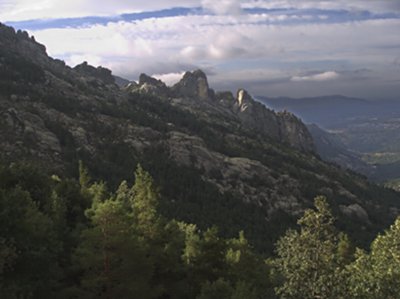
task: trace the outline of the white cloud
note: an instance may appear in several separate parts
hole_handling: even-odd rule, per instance
[[[184,58],[192,60],[203,59],[207,56],[207,51],[204,47],[192,46],[185,46],[180,52],[180,53]]]
[[[136,0],[132,1],[122,0],[105,1],[91,0],[38,0],[34,1],[28,0],[15,0],[11,1],[5,0],[0,0],[0,20],[5,22],[10,21],[14,21],[38,19],[69,18],[73,17],[96,16],[115,16],[120,14],[153,10],[159,10],[174,7],[192,7],[201,5],[199,0],[178,0],[168,1],[162,0],[140,1]]]
[[[386,19],[339,23],[316,23],[320,19],[324,19],[325,15],[319,12],[314,17],[313,22],[296,22],[297,19],[313,17],[300,12],[292,15],[265,13],[249,15],[242,11],[240,15],[229,15],[229,5],[224,9],[220,9],[217,15],[195,15],[145,19],[133,22],[111,22],[105,25],[95,25],[78,28],[51,29],[32,31],[37,40],[45,44],[50,54],[64,60],[72,66],[85,60],[94,65],[102,65],[111,69],[118,75],[135,80],[140,73],[154,74],[164,81],[173,83],[184,71],[196,68],[214,68],[216,74],[210,77],[210,83],[227,88],[248,84],[242,87],[268,90],[265,83],[284,88],[285,84],[300,87],[302,83],[307,86],[313,81],[326,82],[317,85],[338,84],[347,80],[333,80],[339,78],[345,78],[344,71],[365,68],[379,70],[383,80],[385,69],[391,66],[398,54],[400,19]],[[278,1],[253,1],[253,6],[257,3],[272,5],[277,5]],[[304,5],[312,2],[321,6],[325,1],[309,1],[301,1]],[[279,1],[286,5],[295,3],[299,6],[300,1]],[[390,76],[398,80],[400,76],[398,72]],[[317,74],[311,72],[315,70],[328,70]],[[200,1],[189,1],[199,5]],[[121,0],[119,9],[124,8]],[[114,8],[110,13],[118,10]]]
[[[166,85],[171,86],[181,80],[185,72],[180,72],[178,73],[157,74],[153,74],[152,77],[153,77],[160,80],[166,84]]]
[[[40,30],[31,32],[37,40],[45,44],[50,54],[63,59],[70,64],[77,64],[77,57],[88,57],[88,63],[101,64],[112,69],[120,75],[130,76],[143,72],[156,74],[184,72],[183,67],[192,66],[202,67],[212,65],[231,64],[230,69],[250,69],[262,66],[269,69],[286,68],[292,66],[300,73],[310,71],[301,66],[317,61],[327,61],[327,66],[318,65],[312,69],[334,69],[340,71],[347,68],[360,68],[380,66],[398,56],[396,47],[378,48],[376,46],[385,45],[394,46],[400,43],[398,32],[400,20],[376,20],[353,23],[335,24],[302,24],[286,26],[282,25],[254,24],[254,17],[240,17],[239,21],[229,16],[182,16],[157,19],[146,19],[141,21],[112,23],[81,28],[69,28]]]
[[[302,9],[312,9],[335,10],[349,10],[354,11],[356,10],[363,11],[367,10],[372,12],[381,13],[397,11],[398,13],[400,10],[400,1],[396,0],[323,0],[256,0],[251,1],[246,1],[242,6],[245,8],[261,7],[269,9],[283,8]]]
[[[336,79],[340,76],[339,75],[337,72],[333,71],[328,71],[326,72],[325,72],[317,74],[305,76],[293,76],[291,79],[291,81],[297,82],[308,81],[327,81]]]
[[[212,12],[216,14],[223,15],[236,15],[240,14],[241,10],[241,7],[240,0],[202,0],[201,4],[203,8]]]

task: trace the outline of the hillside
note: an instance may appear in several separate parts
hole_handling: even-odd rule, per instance
[[[198,224],[201,229],[217,224],[225,236],[232,236],[242,229],[259,251],[272,252],[272,243],[308,208],[312,206],[312,199],[319,194],[326,195],[338,220],[338,226],[346,231],[360,244],[367,244],[379,231],[388,226],[399,213],[400,194],[370,183],[363,177],[322,161],[315,153],[315,146],[307,127],[293,114],[286,112],[276,113],[250,97],[246,90],[238,90],[236,96],[229,92],[215,92],[208,85],[206,75],[200,70],[186,73],[176,85],[168,87],[162,82],[143,74],[138,82],[121,89],[116,83],[111,71],[101,67],[94,68],[86,63],[71,68],[61,61],[48,57],[45,47],[23,32],[15,32],[12,28],[0,25],[0,136],[1,158],[5,163],[34,162],[47,171],[63,177],[77,177],[78,160],[82,160],[94,178],[104,180],[113,191],[122,179],[130,179],[138,162],[153,175],[162,196],[160,207],[165,216]]]
[[[330,139],[332,147],[328,150],[317,146],[317,150],[323,159],[334,162],[346,168],[365,174],[372,180],[380,183],[400,178],[400,170],[398,166],[400,157],[400,146],[398,136],[400,125],[400,102],[391,100],[370,101],[335,95],[323,97],[292,99],[294,98],[276,98],[258,97],[258,99],[269,107],[278,110],[286,110],[296,114],[306,122],[315,124],[327,131],[324,136]],[[316,130],[310,130],[316,142],[321,137],[322,131]]]
[[[369,164],[363,160],[362,155],[355,151],[349,150],[347,146],[343,142],[338,134],[331,133],[322,129],[315,124],[307,125],[307,127],[313,138],[317,152],[323,160],[335,163],[346,169],[348,169],[367,176],[368,177],[373,177],[377,171],[375,166]]]

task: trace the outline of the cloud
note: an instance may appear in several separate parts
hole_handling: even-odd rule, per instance
[[[203,59],[207,57],[207,49],[206,49],[202,46],[185,46],[180,52],[180,53],[182,56],[183,57],[192,60]]]
[[[0,18],[3,22],[39,19],[67,18],[93,16],[116,16],[120,14],[165,9],[173,7],[192,7],[199,6],[199,0],[177,0],[167,1],[163,0],[141,1],[133,1],[119,0],[107,1],[87,0],[83,1],[79,0],[38,0],[34,1],[28,0],[15,0],[11,1],[5,0],[0,0]]]
[[[400,2],[396,0],[367,0],[369,1],[361,0],[305,0],[270,0],[266,1],[260,0],[255,0],[253,1],[246,1],[243,7],[248,8],[261,7],[269,9],[280,9],[284,8],[289,9],[310,9],[333,10],[365,11],[368,11],[376,13],[387,13],[400,12]]]
[[[153,77],[160,80],[166,84],[166,85],[171,86],[181,80],[185,72],[180,72],[178,73],[157,74],[153,74],[152,77]]]
[[[213,0],[202,0],[201,4],[204,9],[212,12],[213,13],[221,15],[238,15],[241,13],[241,9],[240,0],[217,0],[219,1]]]
[[[325,72],[317,74],[305,76],[293,76],[291,79],[291,81],[297,82],[308,81],[327,81],[336,79],[340,76],[339,75],[337,72],[333,71],[328,71],[326,72]]]
[[[274,1],[175,1],[158,1],[142,3],[142,10],[149,7],[166,8],[185,3],[197,7],[203,4],[208,10],[195,10],[190,14],[162,15],[158,12],[146,12],[146,18],[122,21],[117,16],[99,24],[82,24],[71,27],[39,29],[30,31],[38,41],[45,44],[49,54],[74,65],[84,60],[96,66],[101,65],[112,69],[114,73],[135,81],[140,73],[154,74],[165,81],[174,82],[182,72],[197,68],[208,69],[213,68],[214,72],[209,79],[216,88],[233,89],[240,87],[273,93],[283,95],[292,87],[291,93],[301,96],[324,86],[327,93],[333,85],[338,88],[337,93],[361,90],[360,86],[352,85],[361,75],[355,74],[353,70],[372,69],[371,75],[363,75],[364,84],[373,85],[369,81],[380,82],[400,79],[397,67],[393,67],[398,54],[400,19],[366,15],[366,19],[360,19],[358,11],[339,11],[320,10],[324,6],[334,7],[337,1]],[[114,6],[108,2],[93,6],[93,14],[107,13],[111,15],[118,12],[140,9],[139,1],[128,2],[117,0]],[[68,10],[81,15],[92,14],[84,2],[94,4],[93,0],[81,1],[71,0],[78,7],[71,7],[70,2],[63,2],[66,10],[65,15],[69,14]],[[36,5],[51,3],[51,7],[45,9],[46,13],[56,11],[52,4],[62,0],[46,1],[37,0]],[[276,10],[253,9],[250,13],[246,8],[274,6]],[[379,6],[375,0],[367,7]],[[358,0],[354,0],[355,5],[361,5]],[[301,10],[307,6],[310,10]],[[238,16],[238,6],[241,10]]]

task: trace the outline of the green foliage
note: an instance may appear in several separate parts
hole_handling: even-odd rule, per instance
[[[213,282],[206,282],[201,289],[201,291],[200,295],[195,298],[198,299],[230,299],[233,291],[232,288],[228,282],[222,279],[219,279]]]
[[[76,252],[75,259],[82,269],[83,273],[81,280],[83,293],[86,298],[115,298],[128,296],[130,298],[152,298],[152,292],[149,282],[152,272],[152,266],[146,255],[144,247],[133,232],[132,219],[126,212],[121,202],[113,199],[108,199],[105,202],[98,204],[91,218],[92,226],[82,232],[81,242]]]
[[[292,230],[288,231],[286,235],[279,240],[277,244],[277,266],[282,275],[284,280],[283,285],[277,288],[277,293],[283,298],[345,298],[345,285],[343,281],[338,255],[338,237],[334,225],[334,219],[330,211],[327,203],[325,197],[316,197],[315,202],[316,210],[306,210],[302,218],[298,222],[301,228],[300,232]],[[342,246],[340,251],[343,252]]]
[[[0,190],[0,263],[1,267],[0,280],[0,292],[5,298],[9,297],[38,298],[46,296],[52,293],[58,273],[57,260],[57,255],[60,248],[60,244],[53,229],[53,224],[50,218],[40,211],[37,206],[32,200],[28,192],[23,190],[19,187]]]
[[[79,164],[79,183],[82,189],[88,189],[89,185],[90,185],[90,181],[91,179],[88,173],[88,169],[85,167],[84,166],[82,161],[80,159]]]
[[[266,262],[263,257],[256,253],[242,231],[234,238],[222,238],[216,226],[203,230],[196,225],[165,218],[158,210],[161,197],[152,177],[139,165],[135,172],[135,183],[131,185],[125,181],[121,182],[115,193],[108,192],[105,183],[99,182],[92,183],[87,170],[80,164],[80,181],[54,176],[50,178],[27,165],[14,164],[8,167],[0,166],[0,292],[3,298],[148,298],[154,299],[175,298],[179,299],[206,298],[250,299],[269,298],[373,298],[397,298],[400,282],[400,218],[385,233],[378,236],[372,244],[370,253],[354,248],[348,236],[335,229],[335,220],[326,199],[320,196],[315,199],[315,209],[306,210],[303,216],[298,220],[299,230],[290,230],[278,241],[276,249],[277,257],[272,257]]]
[[[158,199],[159,195],[154,185],[153,179],[148,172],[144,171],[142,167],[139,164],[135,172],[135,183],[132,188],[133,199],[131,203],[135,221],[138,229],[145,236],[150,239],[156,236],[159,222],[157,211]]]
[[[348,266],[350,281],[350,292],[353,298],[383,298],[392,299],[397,298],[400,293],[400,218],[398,218],[392,226],[383,235],[379,235],[373,242],[371,246],[371,250],[369,254],[361,250],[357,251],[355,262]]]
[[[51,180],[42,169],[35,165],[24,163],[13,163],[8,167],[0,166],[0,188],[10,189],[18,186],[23,190],[27,191],[32,199],[38,206],[41,211],[48,212],[51,210],[51,202],[52,184]]]

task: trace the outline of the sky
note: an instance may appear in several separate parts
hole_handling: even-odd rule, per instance
[[[128,0],[103,1],[99,0],[0,0],[0,21],[17,29],[27,30],[38,41],[46,46],[49,55],[64,60],[70,67],[85,61],[95,66],[101,65],[112,70],[114,74],[132,80],[137,80],[141,72],[156,77],[171,85],[179,80],[184,72],[200,68],[207,74],[210,86],[217,90],[236,90],[243,87],[256,96],[275,97],[279,96],[304,97],[338,94],[369,99],[400,99],[400,0],[170,0],[150,0],[146,1]]]

